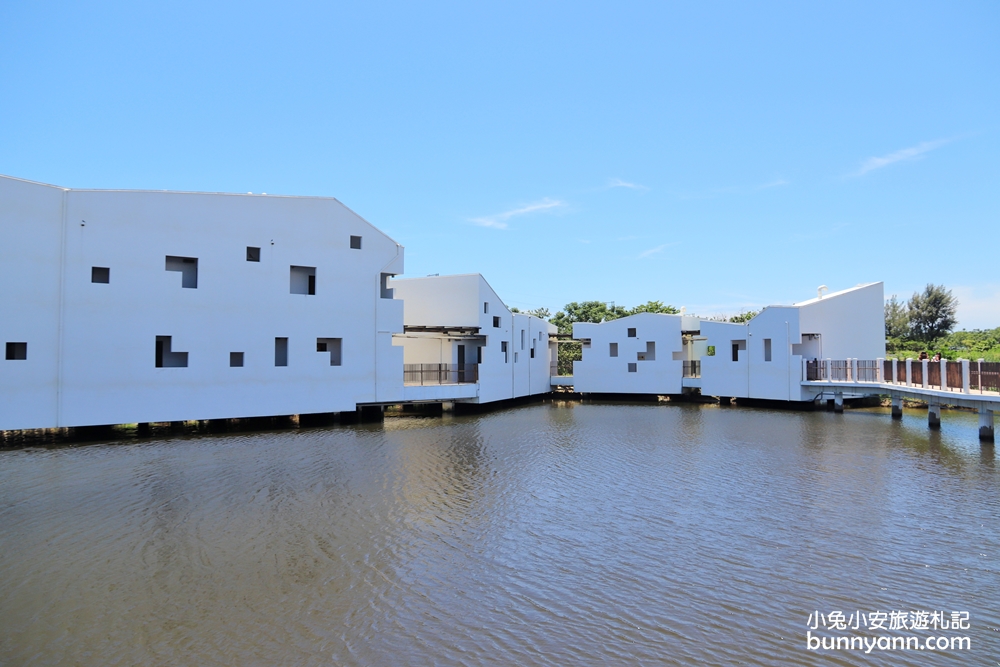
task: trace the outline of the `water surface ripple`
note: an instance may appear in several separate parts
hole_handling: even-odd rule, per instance
[[[733,664],[900,665],[990,664],[1000,650],[997,501],[1000,482],[992,447],[979,447],[975,414],[945,413],[941,432],[929,432],[919,412],[896,424],[881,409],[836,415],[703,406],[551,403],[474,416],[388,419],[384,424],[0,452],[0,665],[729,665]],[[807,652],[806,621],[812,611],[962,610],[972,613],[972,650],[963,654]]]

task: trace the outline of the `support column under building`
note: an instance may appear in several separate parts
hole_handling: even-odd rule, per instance
[[[837,391],[834,395],[834,413],[842,413],[844,409],[844,403],[843,392]]]
[[[979,407],[979,437],[982,442],[995,442],[994,421],[994,413],[985,407]]]
[[[892,395],[891,400],[891,413],[892,419],[901,420],[903,415],[902,404],[902,397],[899,395]]]
[[[928,426],[932,429],[940,429],[940,413],[941,405],[937,402],[930,402],[928,405]]]

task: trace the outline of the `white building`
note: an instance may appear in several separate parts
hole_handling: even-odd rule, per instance
[[[0,430],[352,411],[358,404],[396,401],[402,397],[402,350],[392,345],[392,334],[402,332],[403,306],[385,286],[389,277],[403,271],[403,248],[333,198],[138,191],[72,190],[0,176],[0,286],[0,342],[5,343],[5,358],[0,361]]]
[[[574,324],[574,338],[583,341],[583,359],[574,363],[574,389],[583,393],[621,393],[678,394],[697,388],[703,395],[789,401],[806,401],[814,399],[817,389],[804,386],[804,360],[849,359],[876,360],[885,356],[883,283],[874,283],[820,296],[791,306],[768,306],[746,324],[717,322],[685,316],[644,313],[599,324]]]
[[[485,403],[550,392],[550,365],[556,360],[555,343],[550,343],[549,337],[557,331],[555,326],[539,318],[510,311],[483,277],[478,274],[395,279],[390,282],[397,298],[404,303],[404,333],[394,335],[393,342],[402,349],[407,372],[404,396],[407,400],[454,400],[471,403]],[[458,386],[434,386],[435,377],[442,377]]]
[[[359,406],[431,401],[484,403],[549,392],[550,335],[556,327],[537,318],[511,313],[479,274],[391,281],[404,268],[402,247],[333,198],[146,191],[74,190],[0,176],[0,287],[0,340],[6,353],[0,364],[0,430],[214,419],[354,411]]]

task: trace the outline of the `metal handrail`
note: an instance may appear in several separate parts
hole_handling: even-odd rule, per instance
[[[404,385],[434,385],[457,384],[470,384],[478,382],[478,364],[404,364]]]

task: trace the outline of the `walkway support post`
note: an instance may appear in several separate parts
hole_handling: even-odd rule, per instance
[[[905,382],[906,386],[911,386],[911,381],[912,375],[911,368],[913,360],[911,359],[905,359]]]
[[[920,361],[922,368],[922,387],[926,389],[928,386],[928,369],[929,359],[924,359]]]
[[[940,429],[940,412],[941,406],[939,402],[930,402],[928,405],[928,426],[932,429]]]
[[[902,396],[898,394],[891,394],[891,415],[893,420],[901,420],[903,415],[902,406]]]
[[[843,391],[836,391],[834,395],[834,413],[843,413]]]
[[[994,416],[993,412],[983,405],[979,409],[979,437],[982,442],[995,442],[994,429]]]
[[[962,369],[962,392],[966,394],[970,394],[970,361],[965,359],[961,359]]]

